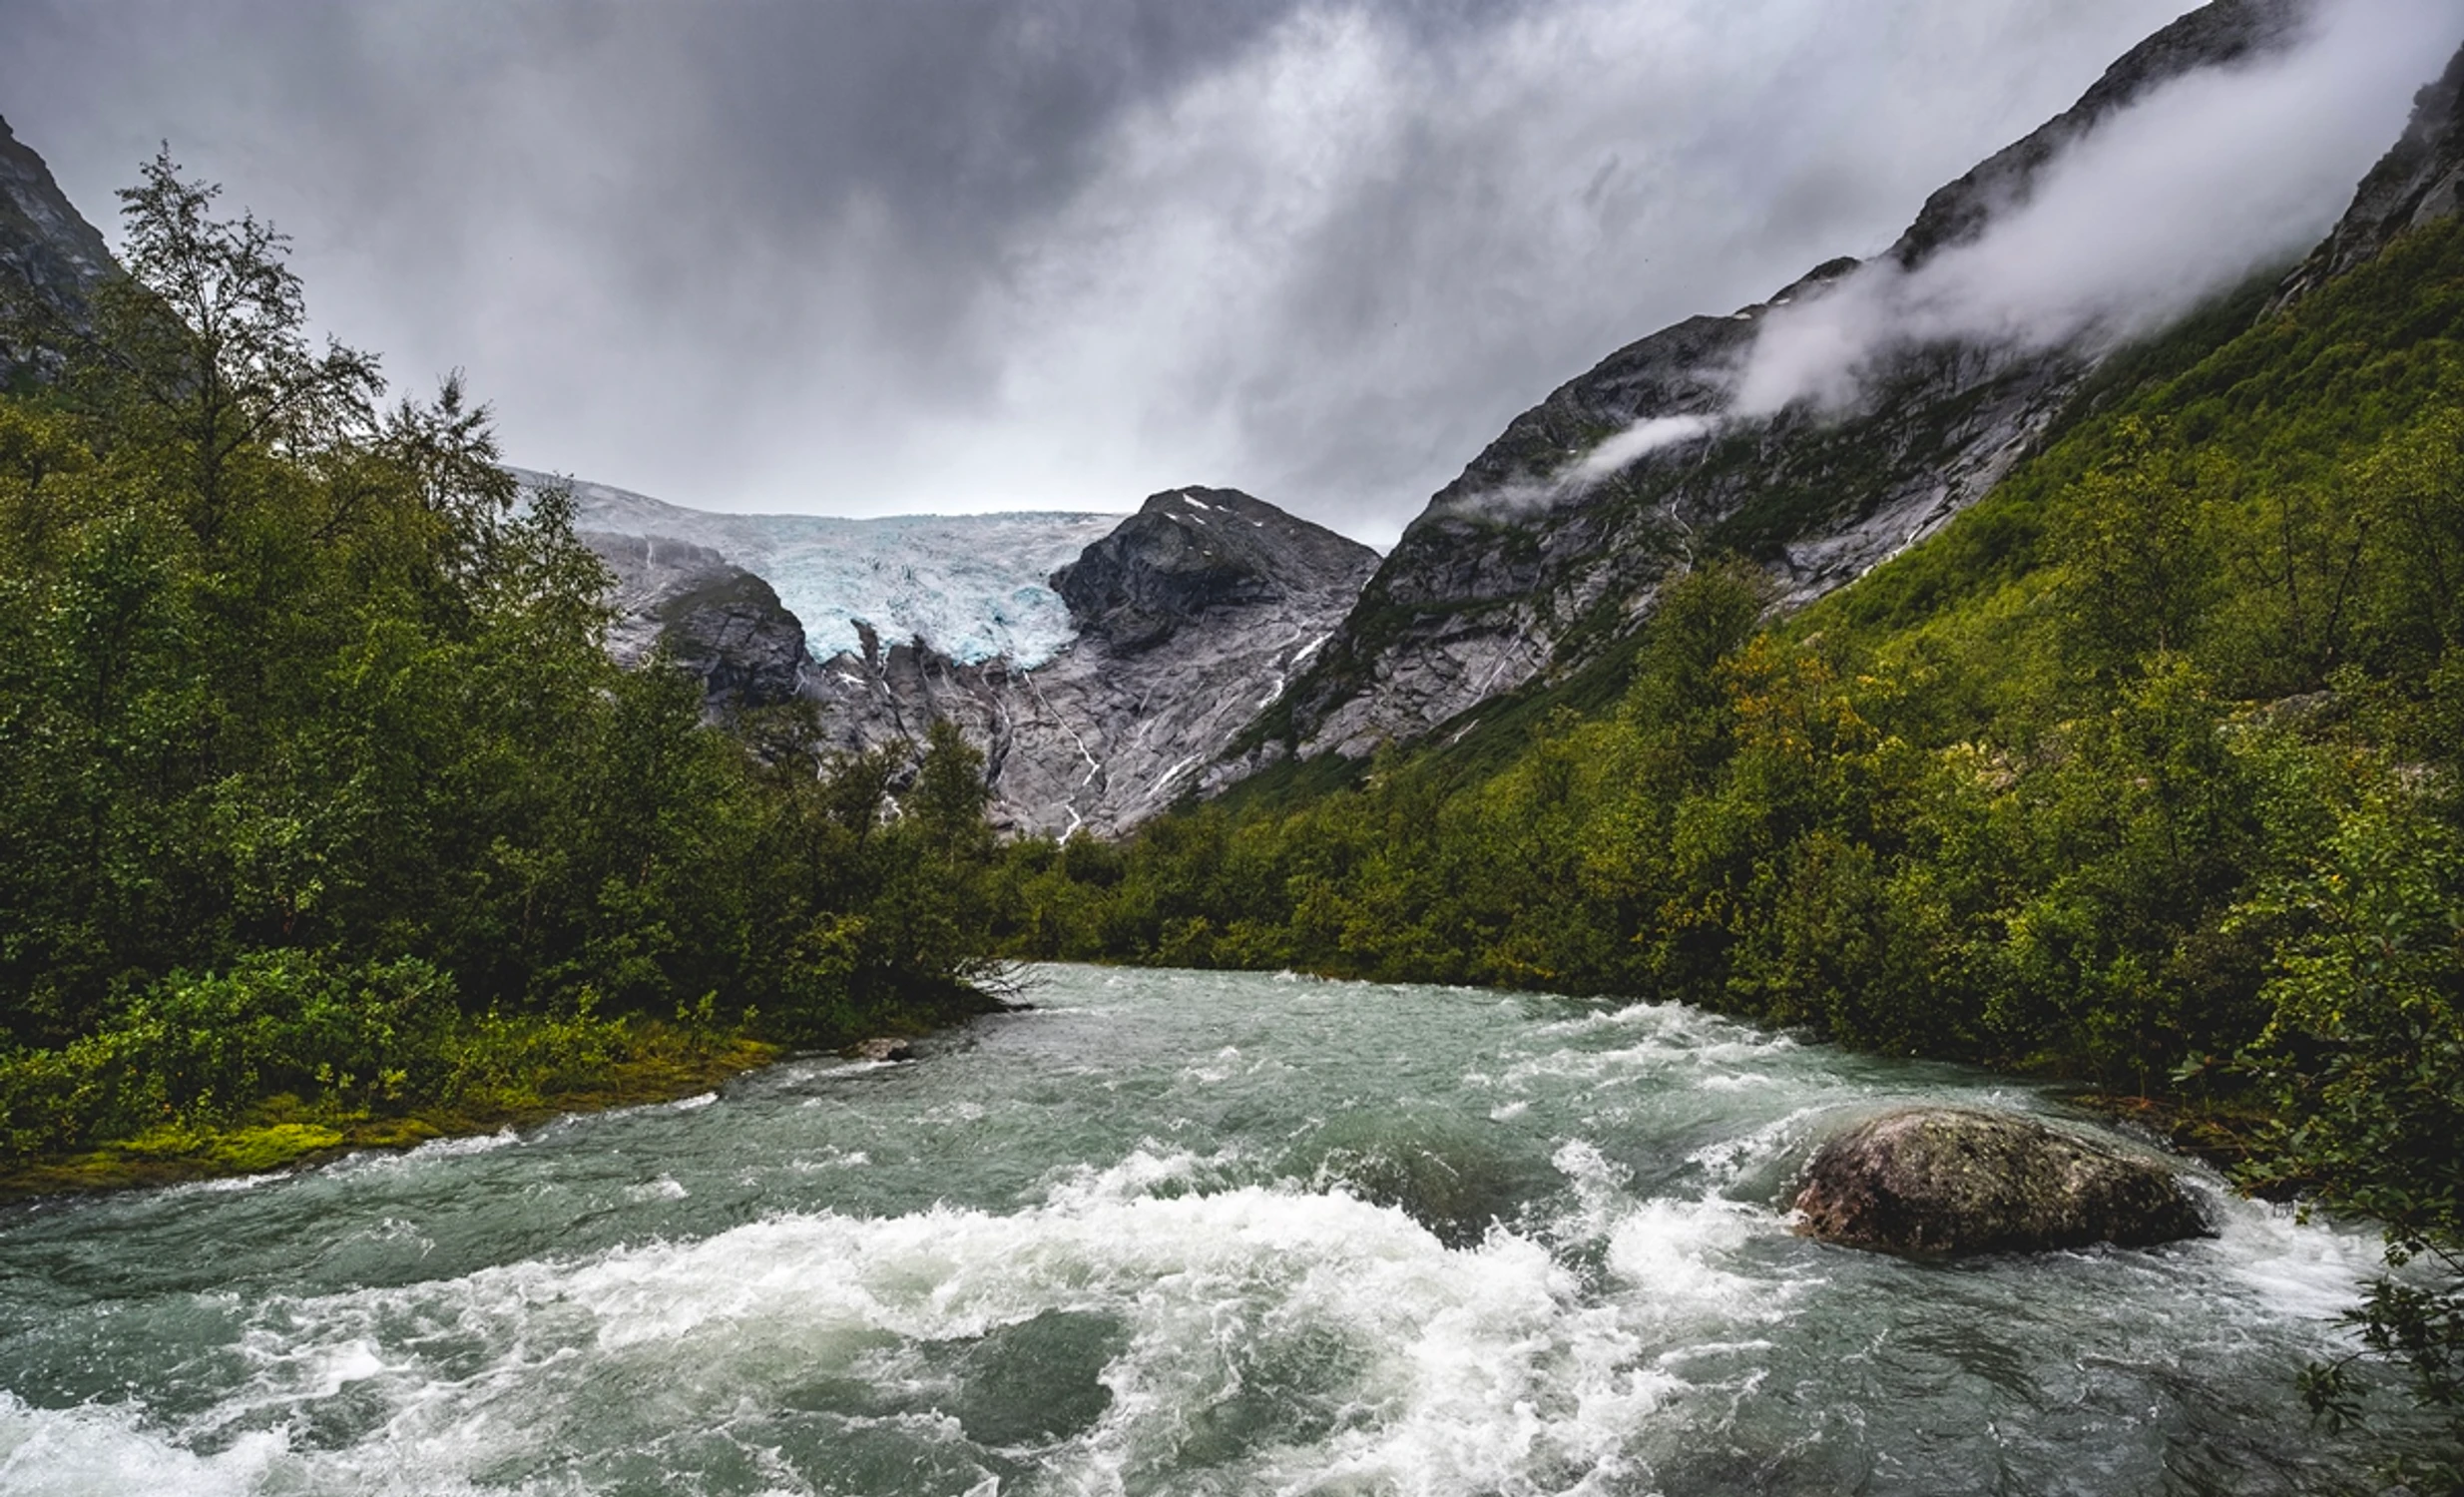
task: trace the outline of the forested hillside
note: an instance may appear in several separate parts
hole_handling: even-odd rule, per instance
[[[1891,1052],[1953,1057],[2264,1121],[2248,1177],[2385,1220],[2397,1257],[2431,1252],[2444,1276],[2390,1278],[2370,1301],[2372,1344],[2406,1358],[2428,1396],[2451,1404],[2464,1389],[2464,235],[2453,222],[2414,232],[2380,259],[2251,325],[2264,285],[2118,362],[2079,401],[2056,440],[1944,533],[1798,616],[1770,620],[1762,572],[1707,561],[1675,588],[1633,648],[1580,682],[1521,702],[1511,729],[1387,755],[1331,785],[1293,776],[1155,823],[1125,847],[1026,842],[1009,849],[999,914],[1013,952],[1655,995]]]
[[[788,708],[706,726],[700,684],[661,663],[620,671],[605,653],[607,572],[574,535],[569,495],[518,502],[481,408],[450,379],[433,400],[387,404],[373,358],[306,339],[301,288],[266,225],[216,217],[212,190],[183,180],[166,155],[126,194],[127,271],[98,285],[88,319],[28,298],[11,329],[15,347],[47,347],[0,410],[0,1161],[43,1161],[97,1148],[86,1174],[119,1179],[158,1164],[259,1166],[304,1150],[518,1113],[557,1096],[670,1088],[763,1055],[762,1042],[835,1043],[980,1007],[983,935],[963,886],[988,849],[980,761],[953,734],[939,734],[914,784],[895,788],[888,756],[823,760],[809,719]]]

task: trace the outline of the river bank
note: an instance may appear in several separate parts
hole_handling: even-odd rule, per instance
[[[317,1166],[356,1152],[394,1150],[544,1124],[560,1117],[665,1103],[695,1096],[792,1054],[791,1048],[744,1032],[690,1024],[636,1023],[625,1027],[622,1053],[579,1068],[565,1067],[435,1104],[385,1109],[309,1103],[285,1094],[253,1105],[242,1119],[220,1124],[174,1120],[143,1133],[40,1159],[0,1165],[0,1204],[37,1197],[163,1187]],[[2228,1177],[2251,1158],[2267,1118],[2247,1108],[2192,1100],[2051,1088],[2070,1105],[2195,1158]],[[955,1022],[989,1013],[1018,1012],[1028,1006],[987,994],[983,1008]],[[863,1044],[907,1055],[905,1040],[877,1039]],[[2016,1085],[2039,1085],[2029,1077],[2012,1076]]]
[[[40,1472],[46,1490],[364,1495],[389,1491],[956,1493],[1351,1491],[1726,1494],[2174,1491],[2251,1497],[2367,1488],[2368,1437],[2311,1426],[2294,1375],[2348,1344],[2333,1318],[2378,1258],[2373,1234],[2237,1197],[2194,1169],[2218,1235],[2193,1242],[1926,1264],[1826,1247],[1796,1235],[1781,1199],[1807,1148],[1842,1116],[1913,1102],[2072,1116],[2057,1094],[1971,1069],[1849,1053],[1673,1006],[1186,971],[1049,968],[1032,1012],[946,1029],[919,1041],[916,1066],[800,1055],[688,1098],[209,1187],[103,1195],[0,1216],[0,1478]]]
[[[741,1032],[718,1032],[679,1025],[629,1025],[625,1053],[582,1068],[528,1078],[528,1083],[475,1089],[448,1102],[388,1109],[311,1103],[286,1094],[254,1104],[240,1118],[222,1123],[172,1120],[144,1133],[49,1157],[0,1166],[0,1202],[176,1185],[311,1167],[362,1151],[403,1150],[426,1143],[542,1124],[561,1116],[669,1102],[699,1094],[745,1072],[779,1061],[789,1049]]]

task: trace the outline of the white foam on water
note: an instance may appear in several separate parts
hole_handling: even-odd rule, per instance
[[[1240,1050],[1233,1046],[1224,1046],[1206,1062],[1185,1066],[1178,1074],[1178,1080],[1205,1085],[1219,1084],[1245,1070]]]
[[[1078,1164],[1055,1172],[1045,1182],[1044,1199],[1047,1205],[1063,1211],[1083,1211],[1096,1205],[1125,1203],[1164,1193],[1181,1193],[1224,1181],[1239,1167],[1243,1156],[1231,1146],[1204,1157],[1188,1150],[1175,1150],[1149,1137],[1118,1164],[1104,1168]]]
[[[1715,1074],[1704,1077],[1698,1084],[1702,1090],[1720,1092],[1741,1091],[1778,1085],[1777,1079],[1758,1072],[1745,1072],[1730,1074]]]
[[[1607,1158],[1597,1145],[1585,1140],[1573,1140],[1559,1146],[1552,1158],[1552,1166],[1570,1182],[1570,1202],[1551,1226],[1554,1235],[1573,1242],[1606,1241],[1619,1216],[1631,1205],[1627,1193],[1632,1178],[1631,1171]]]
[[[1785,1064],[1801,1046],[1788,1036],[1760,1032],[1697,1009],[1670,1003],[1644,1003],[1539,1027],[1534,1038],[1559,1044],[1516,1061],[1498,1079],[1498,1084],[1517,1091],[1559,1087],[1571,1081],[1588,1089],[1681,1083],[1691,1090],[1735,1091],[1771,1085],[1774,1065]],[[1623,1042],[1603,1047],[1597,1043],[1604,1036]]]
[[[1805,1146],[1809,1142],[1811,1124],[1828,1110],[1821,1107],[1800,1107],[1775,1120],[1740,1135],[1702,1146],[1686,1156],[1688,1162],[1703,1168],[1712,1180],[1723,1187],[1733,1183],[1757,1166],[1766,1165]]]
[[[1232,1449],[1217,1466],[1226,1490],[1274,1490],[1336,1482],[1431,1493],[1533,1490],[1531,1472],[1618,1471],[1629,1443],[1688,1384],[1656,1358],[1647,1317],[1588,1299],[1581,1279],[1539,1243],[1499,1230],[1474,1248],[1449,1249],[1405,1214],[1345,1196],[1254,1186],[1206,1194],[1153,1194],[1220,1168],[1223,1160],[1142,1149],[1115,1166],[1055,1186],[1045,1203],[1008,1215],[944,1208],[875,1220],[813,1213],[758,1221],[698,1242],[645,1244],[578,1260],[532,1259],[438,1282],[271,1300],[255,1310],[236,1352],[246,1372],[210,1411],[162,1427],[135,1405],[52,1413],[0,1405],[0,1440],[52,1475],[42,1492],[116,1489],[208,1492],[452,1491],[498,1484],[524,1492],[581,1490],[579,1411],[641,1401],[626,1439],[645,1447],[682,1431],[756,1430],[782,1380],[889,1377],[924,1349],[1063,1310],[1117,1317],[1127,1342],[1101,1373],[1113,1402],[1093,1424],[1040,1456],[1039,1489],[1115,1491],[1173,1468],[1195,1424],[1294,1377],[1328,1413],[1311,1439]],[[1660,1262],[1657,1303],[1703,1297],[1702,1314],[1727,1317],[1733,1291],[1714,1273],[1665,1271],[1727,1243],[1725,1218],[1714,1210],[1687,1229],[1655,1216],[1617,1232],[1614,1263]],[[381,1405],[359,1438],[323,1449],[297,1436],[318,1405],[344,1391]],[[182,1447],[241,1428],[252,1431],[212,1457]]]
[[[2381,1236],[2374,1229],[2360,1225],[2301,1221],[2294,1207],[2242,1199],[2218,1188],[2201,1192],[2218,1235],[2215,1250],[2223,1274],[2272,1316],[2310,1320],[2324,1326],[2357,1302],[2356,1284],[2385,1270]]]
[[[1673,1044],[1689,1045],[1745,1043],[1760,1051],[1773,1052],[1802,1048],[1787,1035],[1758,1030],[1700,1008],[1676,1002],[1644,1001],[1539,1026],[1533,1033],[1543,1036],[1570,1036],[1612,1030],[1645,1029],[1664,1036]]]
[[[789,1169],[798,1174],[809,1174],[827,1171],[859,1169],[869,1165],[871,1160],[868,1152],[863,1150],[843,1151],[833,1146],[826,1147],[815,1156],[790,1160]]]
[[[1610,1233],[1607,1262],[1611,1272],[1641,1295],[1652,1317],[1673,1327],[1749,1326],[1774,1323],[1784,1318],[1804,1280],[1740,1272],[1725,1265],[1751,1238],[1785,1236],[1786,1221],[1770,1208],[1713,1198],[1699,1201],[1651,1199],[1621,1218]]]
[[[1739,1069],[1767,1063],[1767,1047],[1757,1042],[1720,1041],[1693,1046],[1672,1044],[1658,1034],[1629,1047],[1602,1050],[1564,1049],[1517,1064],[1506,1072],[1503,1081],[1510,1085],[1524,1084],[1535,1078],[1602,1084],[1626,1084],[1662,1078],[1675,1071],[1683,1071],[1686,1086],[1699,1089]]]
[[[177,1494],[182,1497],[239,1497],[264,1490],[265,1477],[285,1452],[285,1440],[277,1433],[248,1434],[219,1453],[201,1456],[126,1422],[125,1411],[94,1408],[43,1410],[31,1408],[11,1393],[0,1390],[0,1488],[18,1497],[116,1497],[122,1494]]]
[[[166,1198],[175,1198],[186,1195],[222,1195],[250,1191],[291,1178],[289,1172],[265,1172],[254,1174],[187,1182],[163,1188],[161,1194]]]
[[[403,1151],[368,1151],[353,1153],[327,1167],[325,1174],[344,1175],[366,1172],[388,1172],[419,1169],[441,1162],[490,1153],[522,1144],[522,1137],[509,1127],[495,1133],[433,1140]]]

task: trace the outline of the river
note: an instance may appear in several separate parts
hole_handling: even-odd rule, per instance
[[[2043,1093],[1973,1071],[1841,1054],[1684,1009],[1237,974],[1037,970],[1034,1009],[931,1038],[906,1066],[806,1058],[744,1077],[720,1094],[256,1179],[13,1209],[0,1219],[0,1492],[97,1494],[1441,1493],[2266,1493],[2316,1489],[2357,1457],[2310,1425],[2291,1384],[2301,1363],[2339,1347],[2330,1318],[2376,1258],[2367,1234],[2308,1224],[2201,1181],[2219,1236],[2152,1250],[2092,1250],[1925,1266],[1797,1239],[1778,1201],[1817,1129],[1845,1114],[1907,1099],[2059,1110]]]

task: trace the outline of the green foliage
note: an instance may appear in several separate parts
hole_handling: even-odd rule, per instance
[[[2234,336],[2264,297],[2247,288],[2196,325],[2108,365],[2054,441],[1941,534],[1793,619],[1762,630],[1753,569],[1706,562],[1672,583],[1638,638],[1599,657],[1624,690],[1607,711],[1551,689],[1484,709],[1464,739],[1350,767],[1291,766],[1264,789],[1156,821],[1102,864],[1042,842],[1011,847],[993,884],[998,926],[1013,953],[1259,967],[1678,998],[1864,1047],[1983,1061],[2185,1106],[2269,1107],[2284,1125],[2260,1150],[2253,1179],[2381,1220],[2406,1270],[2377,1283],[2356,1315],[2365,1347],[2404,1366],[2432,1404],[2457,1400],[2464,1307],[2457,1139],[2464,1136],[2464,226],[2413,233],[2378,261]],[[1862,453],[1814,445],[1731,526],[1729,541],[1752,548],[1852,488]],[[2349,1384],[2319,1373],[2321,1406],[2337,1405]]]
[[[809,713],[707,724],[699,683],[662,663],[621,672],[605,656],[607,571],[575,534],[571,495],[551,489],[519,504],[482,407],[450,377],[433,398],[383,408],[373,359],[306,339],[302,294],[268,226],[213,216],[215,190],[184,182],[166,155],[127,194],[128,273],[99,292],[92,337],[67,337],[63,380],[0,407],[0,1148],[19,1159],[162,1129],[231,1130],[279,1095],[334,1113],[546,1095],[625,1065],[640,1024],[692,1007],[702,1028],[757,1029],[804,1043],[842,1043],[869,1027],[913,1027],[977,1004],[987,935],[975,883],[990,856],[980,759],[943,729],[903,796],[904,758],[825,756]]]
[[[2464,1449],[2464,1155],[2456,1145],[2464,1135],[2464,831],[2434,813],[2403,771],[2372,766],[2340,812],[2333,833],[2304,865],[2253,890],[2238,917],[2274,933],[2275,962],[2264,992],[2272,1017],[2243,1060],[2269,1090],[2278,1118],[2271,1150],[2249,1171],[2254,1185],[2307,1187],[2326,1205],[2379,1220],[2396,1269],[2418,1262],[2427,1273],[2381,1275],[2351,1317],[2368,1351],[2406,1366],[2424,1403],[2449,1411],[2451,1434]],[[2349,1418],[2359,1412],[2346,1364],[2313,1369],[2306,1385],[2313,1407]],[[2464,1490],[2464,1468],[2450,1463],[2404,1473],[2418,1488]]]

